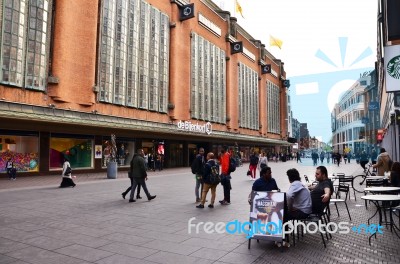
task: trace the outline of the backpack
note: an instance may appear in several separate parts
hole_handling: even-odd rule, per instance
[[[196,174],[198,170],[198,163],[197,156],[193,161],[191,165],[191,170],[193,174]]]
[[[229,159],[229,166],[228,170],[229,172],[233,172],[235,171],[237,166],[235,158],[231,157]]]
[[[210,184],[213,185],[217,185],[221,182],[221,178],[219,172],[219,167],[216,165],[214,165],[209,168],[211,169],[210,176]]]

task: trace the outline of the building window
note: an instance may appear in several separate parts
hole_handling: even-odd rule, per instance
[[[269,81],[267,83],[267,102],[268,116],[267,114],[268,131],[269,133],[273,133],[280,134],[281,127],[280,126],[280,94],[279,87],[275,84]]]
[[[225,52],[216,46],[195,33],[192,33],[191,48],[191,117],[197,119],[219,123],[226,123],[226,79],[225,56]]]
[[[144,1],[132,0],[105,0],[102,1],[99,67],[99,85],[100,89],[99,100],[105,102],[167,113],[169,69],[169,17]]]
[[[259,97],[258,78],[258,73],[247,66],[239,62],[238,70],[238,74],[239,112],[239,117],[240,127],[252,129],[259,130]]]
[[[20,0],[18,1],[8,0],[3,1],[1,41],[1,61],[2,69],[0,79],[1,83],[43,91],[44,91],[47,83],[47,65],[49,49],[49,35],[51,23],[49,23],[50,19],[50,13],[52,2],[51,0],[34,1],[32,0]]]

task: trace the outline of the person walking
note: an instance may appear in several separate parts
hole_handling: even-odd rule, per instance
[[[375,149],[372,149],[371,156],[371,161],[372,165],[375,165],[377,161],[377,157],[378,155]],[[373,172],[376,172],[377,171],[376,168],[373,168]]]
[[[126,191],[121,194],[123,199],[125,199],[126,195],[130,192],[133,184],[133,178],[131,173],[129,170],[128,174],[128,178],[129,176],[131,184],[126,190]],[[140,195],[141,184],[138,184],[137,188],[138,188],[136,196],[136,199],[142,199],[142,197]]]
[[[255,152],[253,152],[250,157],[249,171],[250,169],[252,179],[255,180],[256,178],[256,171],[259,160],[259,159]]]
[[[146,169],[145,168],[144,153],[143,149],[138,149],[137,153],[134,156],[130,164],[130,171],[132,178],[132,183],[130,197],[129,202],[135,202],[134,198],[133,200],[136,187],[140,184],[142,187],[149,201],[157,197],[155,196],[157,195],[152,196],[149,192],[146,185],[147,175]]]
[[[195,187],[195,191],[196,203],[200,202],[201,200],[201,195],[203,191],[203,183],[204,167],[205,163],[204,154],[204,148],[200,147],[198,153],[193,161],[192,166],[192,171],[195,175],[195,180],[196,182]],[[201,190],[199,194],[199,189]]]
[[[219,175],[219,167],[215,161],[214,158],[214,153],[210,152],[209,152],[206,157],[207,161],[204,166],[203,183],[201,202],[200,204],[195,207],[198,208],[204,208],[204,205],[206,201],[206,197],[208,193],[208,192],[211,188],[211,201],[209,205],[207,206],[210,208],[214,208],[214,204],[216,196],[216,188],[219,183],[220,182],[213,182],[214,179],[211,177]]]
[[[227,151],[227,147],[223,146],[219,157],[221,169],[221,184],[223,187],[224,195],[224,199],[220,201],[221,205],[229,205],[231,201],[230,200],[230,190],[232,189],[231,184],[231,178],[229,169],[230,157],[229,153]]]
[[[365,166],[369,161],[368,155],[366,154],[365,150],[363,150],[360,156],[360,164],[364,171],[364,172],[366,171],[366,167]]]
[[[59,187],[60,188],[72,187],[72,188],[76,186],[76,185],[72,179],[72,171],[70,163],[68,159],[68,158],[65,157],[64,160],[62,172],[62,181]]]
[[[257,168],[260,172],[262,168],[267,167],[268,163],[268,160],[264,151],[261,153],[261,157],[260,155],[259,160],[257,166]]]
[[[296,154],[297,164],[298,162],[302,163],[301,158],[301,154],[302,153],[298,152]]]
[[[340,166],[341,156],[341,155],[338,151],[335,156],[336,164],[337,162],[338,168]]]
[[[390,163],[393,163],[388,153],[386,152],[385,148],[381,148],[380,151],[380,153],[377,158],[377,163],[371,167],[376,168],[377,168],[379,177],[380,176],[383,176],[385,172],[390,172],[391,170],[392,164]]]

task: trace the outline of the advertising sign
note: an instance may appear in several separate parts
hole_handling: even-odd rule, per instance
[[[393,92],[400,91],[400,45],[395,45],[393,46],[385,46],[384,48],[384,52],[385,56],[384,56],[386,84],[386,92]]]
[[[250,216],[250,221],[252,230],[251,235],[252,233],[253,238],[278,241],[283,239],[283,235],[282,226],[283,222],[285,203],[285,193],[281,192],[264,192],[252,191],[250,199],[251,203]]]

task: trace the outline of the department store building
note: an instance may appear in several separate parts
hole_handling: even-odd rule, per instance
[[[287,128],[287,87],[283,86],[286,76],[282,61],[273,57],[261,42],[248,34],[227,11],[222,10],[210,0],[126,0],[65,0],[21,1],[1,0],[1,31],[0,62],[2,66],[0,77],[0,171],[4,173],[5,163],[11,156],[19,172],[31,175],[58,174],[64,157],[68,157],[75,172],[105,172],[109,156],[110,134],[116,134],[118,166],[127,168],[137,148],[144,148],[146,153],[162,154],[165,167],[184,167],[189,165],[199,147],[218,153],[222,144],[242,152],[245,160],[251,151],[281,152],[287,149],[289,136]]]

